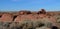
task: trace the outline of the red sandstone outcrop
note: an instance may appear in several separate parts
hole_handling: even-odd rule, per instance
[[[30,12],[30,11],[20,11],[18,12],[19,15],[17,15],[15,16],[15,15],[14,16],[9,13],[5,13],[3,14],[1,19],[2,21],[21,21],[21,20],[30,19],[30,20],[42,19],[46,17],[51,19],[50,16],[48,16],[48,15],[54,15],[52,13],[49,13],[49,14],[44,9],[41,9],[41,11],[38,12]],[[30,14],[28,15],[28,14]],[[47,14],[46,13],[47,13]],[[48,14],[48,15],[47,15]]]
[[[19,11],[18,14],[22,15],[27,14],[31,14],[31,12],[29,11]]]
[[[20,11],[17,13],[13,14],[7,13],[3,13],[3,15],[1,15],[0,20],[0,21],[5,22],[13,22],[11,21],[15,22],[19,22],[28,21],[29,20],[34,22],[35,24],[33,25],[35,25],[40,22],[45,23],[46,27],[48,23],[52,23],[54,27],[55,26],[60,27],[59,23],[56,23],[56,19],[57,21],[56,17],[57,16],[58,12],[57,15],[56,13],[48,12],[47,12],[43,9],[40,10],[42,11],[36,12],[24,11]],[[37,23],[35,23],[36,20]],[[55,13],[56,15],[55,17]],[[16,14],[16,15],[15,16],[15,14]],[[14,23],[13,24],[14,26]],[[16,24],[16,26],[17,26],[17,25]],[[39,27],[39,29],[40,29],[40,28]]]
[[[13,15],[9,13],[6,13],[2,15],[1,20],[1,21],[6,22],[11,22],[13,19]]]
[[[34,20],[38,19],[42,19],[46,17],[52,20],[51,17],[52,16],[55,14],[51,13],[47,13],[44,9],[40,9],[42,10],[38,12],[34,12],[26,11],[19,11],[18,14],[20,14],[15,16],[14,14],[14,16],[9,13],[4,14],[6,13],[4,13],[2,16],[1,20],[4,21],[13,21],[11,20],[16,21],[18,20],[19,21],[27,19],[33,20],[36,19]],[[54,19],[53,16],[52,18]],[[29,15],[28,16],[28,14],[29,14]],[[49,17],[49,15],[50,15],[50,16]]]
[[[37,13],[39,14],[46,14],[46,11],[44,9],[40,9],[42,10]]]

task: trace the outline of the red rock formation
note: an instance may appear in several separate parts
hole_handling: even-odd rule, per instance
[[[52,15],[53,16],[53,13],[49,13],[48,15],[46,15],[47,12],[44,9],[41,9],[41,11],[38,12],[30,12],[30,11],[20,11],[18,12],[19,15],[17,16],[17,18],[15,17],[13,18],[13,15],[10,14],[10,13],[6,13],[6,14],[5,13],[3,14],[1,19],[2,21],[12,21],[14,19],[14,21],[20,21],[23,20],[27,18],[27,19],[31,19],[32,20],[32,19],[35,20],[37,18],[37,19],[39,18],[39,19],[42,18],[42,19],[46,17],[51,19],[50,17],[52,16],[48,16],[48,15]],[[29,14],[28,16],[27,14]],[[39,13],[37,14],[37,13]],[[25,15],[26,14],[26,15]],[[39,15],[38,15],[39,14]],[[14,16],[15,16],[15,15]]]
[[[54,27],[55,26],[59,25],[58,26],[60,25],[56,24],[56,18],[57,14],[58,14],[60,13],[55,14],[57,13],[51,12],[47,12],[43,9],[40,10],[42,11],[36,12],[24,11],[19,11],[17,15],[17,13],[14,13],[13,15],[9,13],[4,13],[0,14],[1,15],[0,20],[0,21],[5,22],[12,22],[12,21],[16,22],[20,22],[26,20],[37,21],[35,20],[42,21],[43,19],[43,22],[47,20],[49,23],[49,21],[53,23]],[[16,14],[16,15],[15,16],[15,14]],[[56,16],[55,17],[55,15],[56,15]]]
[[[22,15],[27,14],[31,14],[31,12],[29,11],[19,11],[19,14]]]
[[[13,18],[12,14],[8,13],[6,13],[2,15],[1,21],[6,22],[10,22],[14,19]]]
[[[27,15],[21,15],[17,16],[17,19],[16,17],[15,22],[17,22],[27,20],[32,20],[30,21],[38,20],[38,16],[39,17],[37,14],[33,15],[35,14],[31,14]]]
[[[44,9],[40,9],[42,10],[37,13],[39,14],[46,14],[46,11]]]

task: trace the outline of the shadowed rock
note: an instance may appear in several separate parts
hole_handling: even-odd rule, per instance
[[[17,16],[13,16],[13,20],[11,21],[14,21]]]
[[[14,20],[14,22],[20,22],[21,20],[21,15],[17,16]]]
[[[58,29],[58,27],[54,26],[53,25],[51,29]]]
[[[2,16],[3,15],[0,15],[0,19]]]
[[[46,14],[46,11],[44,9],[40,9],[42,10],[37,13],[39,14]]]

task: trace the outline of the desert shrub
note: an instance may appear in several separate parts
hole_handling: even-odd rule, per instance
[[[55,17],[57,18],[56,21],[58,23],[60,23],[60,16]]]
[[[37,29],[51,29],[45,26],[36,28]]]
[[[4,22],[3,26],[8,27],[9,27],[10,22],[9,24],[9,22]]]
[[[14,29],[18,28],[17,25],[18,27],[18,22],[12,22],[14,23],[10,24],[10,29]]]
[[[3,29],[3,22],[0,22],[0,29]]]
[[[24,20],[24,25],[23,29],[33,29],[33,22],[29,20]]]
[[[3,26],[0,26],[0,29],[3,29]]]
[[[40,21],[42,25],[44,24],[45,25],[43,26],[50,27],[52,26],[52,22],[47,18],[42,18],[44,19],[40,19],[42,20]],[[43,23],[43,24],[42,24],[42,23]]]
[[[50,28],[51,27],[53,26],[52,23],[48,22],[45,24],[45,26]]]
[[[60,23],[60,19],[56,21],[58,22],[56,23]]]
[[[33,23],[35,27],[40,27],[44,26],[44,23],[40,22],[41,21],[37,21]]]
[[[3,22],[0,22],[0,26],[4,25],[3,24]]]
[[[28,23],[28,21],[24,21],[20,23],[18,22],[13,22],[10,26],[11,29],[27,29]]]
[[[33,27],[33,22],[29,22],[31,23],[28,23],[28,27],[26,28],[31,29],[35,29],[34,25]]]
[[[38,21],[32,21],[27,19],[21,22],[11,22],[13,23],[5,22],[3,23],[3,27],[6,29],[35,29],[39,27],[40,28],[45,26],[46,27],[50,27],[52,24],[50,22],[43,20],[45,21],[36,20]]]
[[[37,25],[39,26],[37,27],[40,27],[45,26],[43,25],[45,24],[41,23]]]
[[[10,25],[11,22],[3,22],[3,29],[8,29]]]

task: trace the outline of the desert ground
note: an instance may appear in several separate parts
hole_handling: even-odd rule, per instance
[[[0,29],[60,29],[60,11],[48,11],[48,12],[43,9],[39,10],[41,11],[36,12],[28,11],[24,11],[12,12],[0,12]]]

